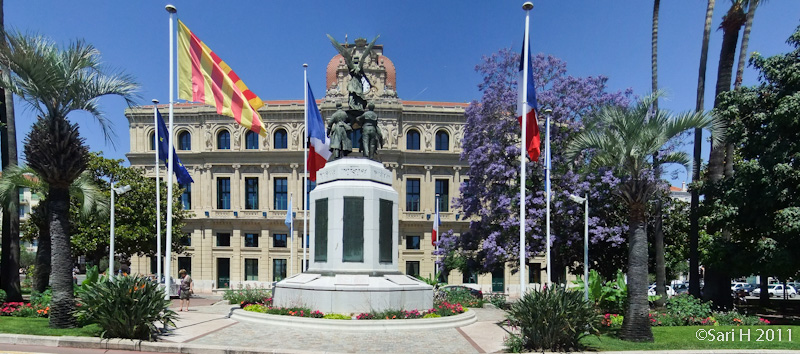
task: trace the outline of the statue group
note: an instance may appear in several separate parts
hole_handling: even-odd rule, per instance
[[[336,103],[337,110],[328,119],[327,123],[330,140],[331,160],[342,158],[349,155],[353,149],[351,137],[355,131],[360,129],[361,133],[360,149],[362,156],[372,160],[376,160],[379,147],[383,147],[384,139],[378,124],[378,117],[375,111],[375,104],[366,100],[371,85],[364,71],[364,65],[370,59],[371,50],[379,36],[376,36],[366,47],[362,47],[366,41],[362,41],[362,46],[356,45],[350,50],[328,35],[332,44],[342,56],[348,68],[350,78],[347,85],[349,110],[345,111],[342,107],[342,103]]]

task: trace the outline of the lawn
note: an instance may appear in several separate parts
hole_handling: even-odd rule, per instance
[[[65,329],[54,329],[49,327],[49,318],[9,317],[5,316],[0,318],[0,333],[6,333],[53,336],[87,336],[85,337],[99,336],[101,329],[98,325],[92,324],[81,328]]]
[[[581,341],[590,350],[606,351],[641,350],[689,350],[712,349],[789,349],[800,350],[800,326],[754,326],[750,327],[742,326],[682,326],[678,327],[652,327],[655,339],[654,343],[637,343],[624,341],[608,335],[603,335],[598,338],[593,336],[585,338]],[[750,334],[747,338],[748,329]]]

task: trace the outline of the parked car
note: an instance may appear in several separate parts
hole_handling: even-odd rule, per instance
[[[675,293],[677,295],[688,293],[689,288],[688,284],[684,283],[677,283],[679,284],[675,284],[672,286]]]
[[[778,297],[784,297],[784,295],[789,296],[787,297],[794,298],[797,294],[797,290],[792,286],[787,285],[784,289],[784,284],[769,284],[768,289],[769,297],[777,296]],[[761,292],[761,288],[757,288],[750,293],[756,297],[760,296]]]
[[[468,291],[473,296],[479,299],[483,299],[483,294],[481,290],[469,286],[463,285],[446,285],[439,288],[439,290],[447,292],[463,290]]]
[[[667,285],[666,288],[666,292],[668,297],[671,297],[677,294],[671,285]],[[657,296],[656,292],[655,285],[651,285],[648,289],[648,296]]]
[[[745,295],[750,295],[754,289],[758,287],[757,286],[753,284],[747,283],[737,282],[731,284],[731,290],[733,294],[739,293],[740,292],[744,292]]]

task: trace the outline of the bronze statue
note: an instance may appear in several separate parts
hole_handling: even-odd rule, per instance
[[[352,142],[350,139],[349,135],[352,130],[351,126],[348,123],[348,116],[346,112],[342,110],[342,103],[336,103],[337,111],[328,118],[328,134],[330,138],[330,150],[332,153],[331,160],[335,160],[343,157],[349,154],[352,150]]]
[[[363,51],[359,57],[355,45],[350,52],[331,36],[327,35],[332,44],[343,57],[349,70],[350,78],[347,87],[349,94],[349,102],[350,110],[363,111],[366,105],[366,94],[369,90],[370,84],[365,74],[363,69],[372,48],[377,40],[380,36],[376,36]]]
[[[361,144],[361,151],[363,156],[376,161],[375,157],[379,146],[383,148],[383,137],[380,129],[378,126],[378,116],[374,111],[375,105],[370,102],[367,106],[369,110],[356,118],[361,127],[362,131]]]

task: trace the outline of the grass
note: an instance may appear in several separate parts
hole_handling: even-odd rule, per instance
[[[652,327],[655,340],[653,343],[639,343],[624,341],[609,335],[603,335],[598,338],[593,336],[584,338],[581,342],[590,350],[605,351],[614,351],[675,350],[728,349],[789,349],[800,350],[800,326],[753,326],[749,327],[743,326],[682,326],[678,327]],[[697,339],[697,333],[702,330],[701,334],[713,333],[714,336],[727,335],[722,341],[718,340],[711,341],[710,336],[703,340]],[[773,336],[772,340],[766,340],[770,330]],[[750,338],[745,337],[749,329]],[[745,335],[740,337],[740,330]],[[788,340],[791,332],[791,341]],[[782,337],[779,342],[779,333]]]
[[[55,329],[49,327],[49,318],[9,317],[5,316],[0,318],[0,333],[26,334],[31,335],[62,336],[78,336],[89,337],[98,336],[102,330],[98,325],[92,324],[81,328],[63,329]]]

